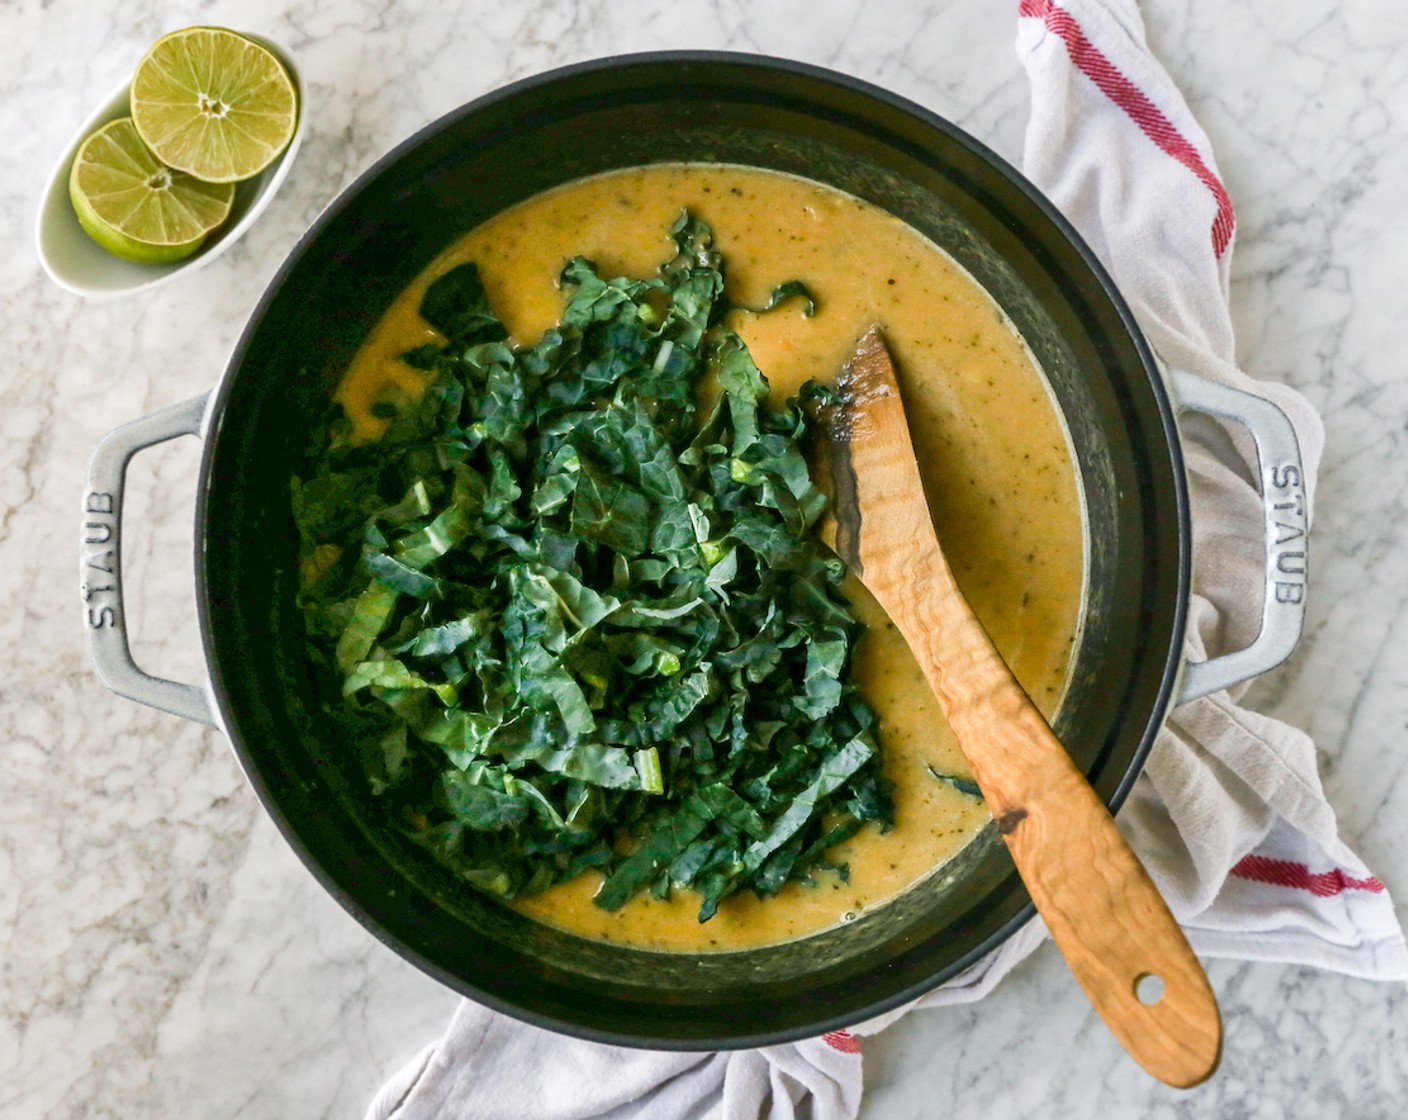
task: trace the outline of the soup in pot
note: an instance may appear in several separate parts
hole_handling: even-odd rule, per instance
[[[667,232],[682,210],[709,224],[726,265],[726,295],[737,306],[761,307],[779,280],[800,279],[816,302],[809,317],[801,300],[789,300],[765,314],[734,312],[728,317],[780,404],[810,380],[832,381],[869,325],[880,323],[895,359],[927,495],[941,541],[962,589],[1017,677],[1049,719],[1059,707],[1079,629],[1084,588],[1084,535],[1081,500],[1063,424],[1041,372],[1010,322],[984,290],[940,248],[883,210],[833,189],[784,174],[727,165],[665,164],[619,171],[565,185],[499,214],[452,244],[396,299],[363,342],[336,395],[358,440],[376,440],[388,423],[382,403],[395,393],[416,397],[427,377],[402,356],[442,337],[419,314],[429,285],[466,261],[477,265],[485,293],[515,346],[532,346],[562,315],[564,296],[558,280],[567,259],[589,257],[603,276],[650,276],[670,250]],[[945,719],[904,640],[863,587],[850,576],[844,589],[865,629],[851,660],[852,677],[877,715],[884,776],[893,784],[893,825],[887,831],[868,824],[826,854],[829,866],[764,898],[744,889],[724,898],[709,921],[698,921],[699,901],[690,891],[640,892],[613,911],[592,902],[603,876],[593,869],[508,903],[539,921],[581,936],[657,950],[689,952],[739,950],[795,939],[838,925],[918,885],[968,843],[990,819]]]

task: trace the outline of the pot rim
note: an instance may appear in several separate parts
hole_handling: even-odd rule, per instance
[[[203,652],[211,674],[209,688],[216,718],[233,746],[239,764],[276,827],[321,885],[378,940],[450,989],[512,1017],[569,1036],[629,1047],[687,1051],[754,1048],[813,1037],[876,1017],[912,1001],[958,975],[998,948],[1037,914],[1030,900],[971,950],[923,980],[867,1005],[861,1015],[844,1013],[819,1017],[805,1027],[700,1039],[635,1035],[563,1021],[484,992],[385,932],[360,900],[347,891],[312,854],[256,769],[249,764],[214,648],[213,605],[202,561],[214,456],[229,394],[254,335],[297,264],[330,225],[378,177],[433,136],[486,109],[535,90],[601,71],[702,64],[787,75],[861,95],[906,115],[976,155],[1023,195],[1075,250],[1099,294],[1115,312],[1134,349],[1151,388],[1161,434],[1168,451],[1177,529],[1176,599],[1171,614],[1170,641],[1145,729],[1108,803],[1113,815],[1127,798],[1178,695],[1191,584],[1191,519],[1187,479],[1173,404],[1157,362],[1133,314],[1103,264],[1076,229],[1024,175],[986,145],[928,108],[868,81],[824,67],[752,52],[666,50],[618,54],[557,67],[496,88],[440,116],[391,148],[333,197],[287,254],[251,312],[208,403],[196,498],[196,605]]]

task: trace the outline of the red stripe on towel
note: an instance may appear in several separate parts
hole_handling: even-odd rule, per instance
[[[1107,96],[1128,115],[1159,148],[1190,170],[1211,192],[1217,204],[1217,213],[1210,231],[1215,254],[1219,257],[1225,252],[1235,227],[1235,216],[1230,198],[1223,184],[1204,163],[1195,147],[1183,137],[1165,115],[1091,43],[1072,16],[1049,0],[1020,0],[1018,16],[1043,20],[1049,29],[1063,39],[1073,62]]]
[[[1249,854],[1231,869],[1231,874],[1244,879],[1309,891],[1319,897],[1331,897],[1351,889],[1382,893],[1385,888],[1381,881],[1372,876],[1366,879],[1355,879],[1337,867],[1329,872],[1313,873],[1304,864]]]
[[[832,1048],[843,1053],[852,1054],[859,1054],[861,1050],[861,1044],[859,1039],[845,1030],[836,1030],[822,1036],[823,1040]]]

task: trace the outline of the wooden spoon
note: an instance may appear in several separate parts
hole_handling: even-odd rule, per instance
[[[823,539],[846,561],[903,633],[944,710],[1015,863],[1051,935],[1094,1006],[1120,1043],[1150,1074],[1175,1087],[1192,1087],[1213,1074],[1221,1056],[1221,1024],[1217,1003],[1204,971],[1143,865],[1124,840],[1115,822],[1008,668],[956,584],[933,527],[891,359],[879,327],[871,328],[840,379],[840,404],[822,411],[813,459],[815,479],[833,500],[821,527]],[[1164,984],[1161,999],[1151,995],[1159,980]]]

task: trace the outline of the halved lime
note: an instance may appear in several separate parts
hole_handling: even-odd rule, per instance
[[[166,34],[151,47],[136,69],[131,88],[131,105],[136,128],[156,156],[167,165],[209,182],[233,182],[249,178],[270,164],[290,141],[296,127],[298,108],[295,86],[277,57],[266,48],[228,29],[212,27],[193,27]]]
[[[123,259],[145,263],[163,263],[180,260],[194,252],[229,215],[235,192],[235,185],[207,183],[163,165],[144,144],[129,116],[111,122],[87,138],[79,149],[69,179],[70,196],[83,229],[104,248]]]

